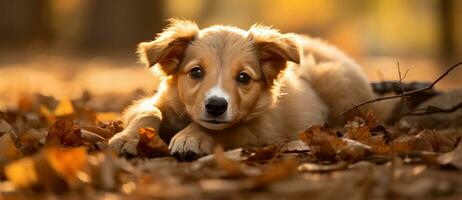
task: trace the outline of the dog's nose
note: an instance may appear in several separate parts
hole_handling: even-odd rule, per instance
[[[207,113],[214,117],[216,117],[226,112],[228,104],[226,100],[226,99],[219,97],[212,97],[208,99],[207,99],[205,103],[205,106]]]

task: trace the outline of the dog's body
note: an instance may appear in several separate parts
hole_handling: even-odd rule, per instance
[[[164,140],[170,141],[169,148],[172,154],[177,154],[184,157],[211,153],[215,145],[219,144],[227,148],[266,145],[297,139],[298,133],[314,124],[335,123],[342,122],[342,112],[354,105],[372,98],[373,94],[365,75],[354,61],[333,47],[315,39],[293,34],[282,34],[265,26],[254,26],[248,31],[226,26],[216,26],[201,30],[192,22],[179,20],[175,20],[155,41],[140,44],[141,59],[150,66],[156,64],[167,75],[155,96],[140,101],[129,108],[124,117],[127,128],[110,140],[110,144],[118,150],[136,154],[136,144],[138,140],[138,129],[142,127],[151,127],[158,131]]]

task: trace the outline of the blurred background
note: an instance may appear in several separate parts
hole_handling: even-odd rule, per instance
[[[235,0],[231,1],[219,0],[81,0],[0,0],[0,109],[14,107],[21,96],[30,95],[36,92],[61,98],[67,97],[72,98],[79,97],[85,91],[97,96],[114,97],[120,95],[135,94],[154,91],[158,80],[141,65],[137,63],[135,52],[136,44],[151,39],[167,24],[166,19],[173,17],[181,17],[194,20],[202,27],[218,24],[234,25],[247,30],[254,22],[270,25],[284,32],[302,33],[321,38],[337,46],[354,58],[363,66],[372,81],[398,80],[397,61],[403,71],[410,69],[404,81],[423,80],[432,81],[451,65],[462,60],[462,37],[457,37],[462,35],[462,1],[454,0],[351,0],[347,2],[342,0],[312,0],[308,1],[294,0]],[[461,83],[462,70],[458,70],[439,83],[438,88],[447,90],[458,87]]]

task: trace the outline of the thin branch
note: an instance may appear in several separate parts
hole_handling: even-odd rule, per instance
[[[404,75],[402,75],[400,65],[398,60],[397,64],[399,79],[399,84],[401,91],[401,93],[404,93],[405,91],[403,86],[402,83],[404,79],[407,75],[409,71],[409,69],[407,69]],[[405,96],[402,97],[403,103],[403,107],[401,111],[401,113],[403,109],[407,110],[407,97]]]
[[[358,104],[351,108],[343,112],[342,114],[345,114],[353,110],[357,109],[362,106],[372,103],[391,99],[400,98],[404,96],[409,96],[425,91],[432,89],[438,82],[446,76],[453,70],[461,65],[462,65],[462,61],[454,65],[448,69],[439,77],[428,86],[427,87],[409,91],[396,95],[389,96],[383,97],[378,98],[366,101],[362,103]]]
[[[440,108],[433,106],[428,106],[425,108],[415,109],[412,111],[403,114],[403,116],[416,116],[433,114],[440,113],[450,113],[454,112],[459,109],[462,108],[462,102],[459,103],[455,105],[450,108],[444,109],[446,108]]]

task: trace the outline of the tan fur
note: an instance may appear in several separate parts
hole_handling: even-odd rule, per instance
[[[139,44],[139,52],[141,61],[149,66],[154,65],[165,73],[165,78],[155,96],[140,101],[129,108],[125,115],[126,129],[112,138],[109,143],[117,150],[137,154],[134,146],[138,139],[137,130],[142,127],[152,127],[160,132],[163,139],[169,141],[170,152],[182,155],[191,152],[200,155],[211,153],[214,146],[219,144],[227,148],[264,145],[297,139],[299,132],[314,124],[338,123],[343,120],[340,114],[351,106],[373,97],[371,89],[365,75],[357,64],[337,49],[322,42],[308,37],[294,34],[281,34],[277,30],[257,24],[247,31],[228,26],[215,26],[200,30],[195,23],[183,20],[172,20],[171,25],[153,41]],[[213,124],[204,121],[205,111],[204,104],[207,93],[217,87],[229,97],[228,111],[220,117],[227,123]],[[199,66],[205,74],[201,80],[191,78],[189,74],[192,69]],[[235,78],[242,72],[248,73],[252,80],[247,84],[238,83]]]

